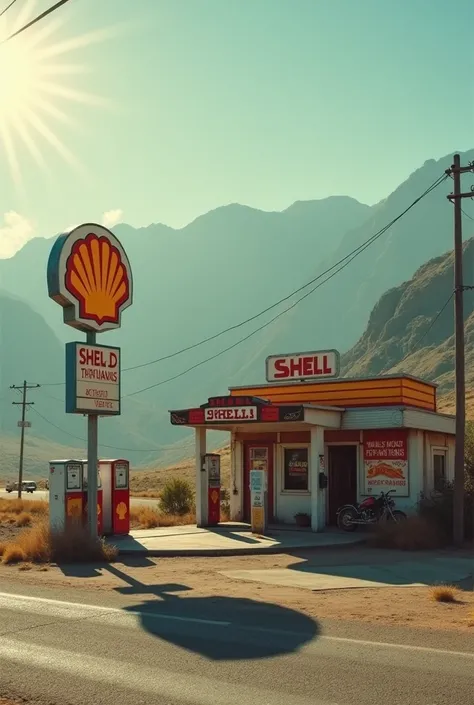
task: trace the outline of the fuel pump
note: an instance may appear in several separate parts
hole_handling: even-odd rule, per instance
[[[124,459],[101,459],[99,462],[99,470],[102,483],[103,525],[103,531],[105,535],[119,535],[128,534],[130,530],[130,500],[129,477],[129,461]]]
[[[73,521],[82,521],[83,509],[83,466],[82,461],[73,459],[66,459],[62,460],[51,460],[49,464],[49,513],[51,530],[62,531]]]
[[[216,454],[206,454],[204,457],[204,467],[207,479],[207,526],[216,526],[220,520],[220,499],[221,489],[220,466],[220,455]]]
[[[101,536],[103,532],[103,493],[101,481],[100,469],[98,467],[97,471],[98,475],[97,488],[97,499],[98,535]],[[88,468],[87,459],[82,461],[84,475],[83,476],[83,520],[86,525],[87,521],[88,494],[87,489],[88,485],[87,481],[88,473]]]

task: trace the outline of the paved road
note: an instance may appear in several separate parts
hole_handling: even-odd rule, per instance
[[[134,581],[117,591],[47,590],[23,585],[3,575],[0,598],[0,696],[18,696],[38,702],[77,705],[131,703],[138,705],[310,705],[449,705],[472,702],[474,687],[474,646],[471,634],[452,635],[368,626],[319,624],[296,612],[260,602],[227,598],[179,598],[178,586],[147,586],[146,591]]]
[[[48,491],[42,490],[38,490],[33,493],[28,493],[22,492],[22,499],[29,500],[35,499],[40,500],[49,500],[49,495]],[[137,498],[131,497],[131,505],[134,506],[145,505],[149,505],[156,506],[158,499],[141,498]],[[18,497],[16,492],[7,493],[4,489],[0,489],[0,498],[8,498],[10,499]]]

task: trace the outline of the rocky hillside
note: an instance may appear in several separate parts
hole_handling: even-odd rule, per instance
[[[451,408],[453,403],[454,365],[454,318],[453,299],[446,304],[453,291],[453,251],[431,260],[420,268],[410,280],[384,294],[372,310],[366,330],[356,345],[344,355],[342,361],[344,376],[367,376],[405,371],[438,383],[443,409]],[[466,372],[467,376],[469,406],[474,407],[474,290],[465,291]],[[474,237],[464,244],[464,276],[466,285],[474,285]]]

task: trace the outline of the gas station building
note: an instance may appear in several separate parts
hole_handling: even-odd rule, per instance
[[[206,430],[230,432],[231,458],[230,504],[232,521],[249,522],[251,513],[250,476],[251,470],[264,470],[266,479],[266,511],[269,524],[295,524],[297,515],[304,515],[312,530],[318,532],[336,524],[336,511],[342,504],[360,502],[364,497],[393,489],[397,507],[407,512],[414,511],[421,494],[427,494],[454,478],[455,417],[437,412],[436,384],[404,374],[352,379],[338,377],[338,355],[334,350],[327,353],[290,354],[267,359],[267,380],[266,384],[229,388],[229,395],[209,398],[205,403],[193,408],[170,411],[171,425],[195,428],[196,482],[196,512],[199,526],[212,525],[218,493],[206,460]]]

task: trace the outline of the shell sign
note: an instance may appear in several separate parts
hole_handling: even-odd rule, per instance
[[[49,296],[64,308],[64,323],[83,331],[102,332],[120,327],[122,311],[132,304],[132,275],[129,260],[119,240],[105,227],[95,224],[84,224],[63,235],[59,236],[52,248],[48,262],[47,279]]]

